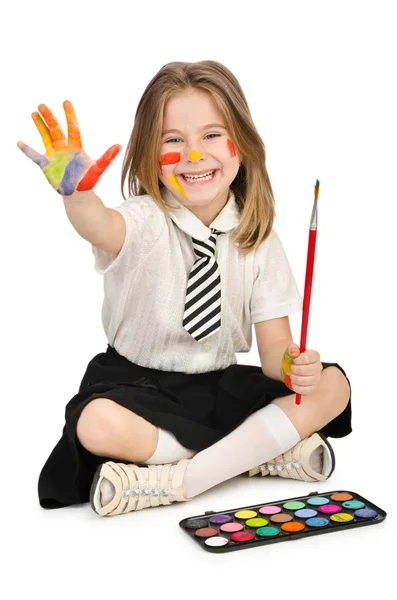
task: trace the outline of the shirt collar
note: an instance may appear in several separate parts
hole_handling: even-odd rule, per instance
[[[161,193],[163,200],[170,208],[169,216],[178,227],[190,236],[201,241],[207,240],[211,234],[211,229],[215,229],[224,232],[229,231],[237,226],[240,218],[240,216],[233,191],[229,188],[228,200],[224,207],[208,227],[186,207],[177,201],[169,189],[163,186]],[[181,208],[174,208],[177,206]]]

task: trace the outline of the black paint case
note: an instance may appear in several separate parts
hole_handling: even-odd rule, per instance
[[[333,532],[380,523],[386,518],[387,513],[376,505],[354,492],[342,490],[337,490],[324,493],[312,492],[308,495],[234,509],[216,512],[208,511],[201,515],[185,518],[179,524],[183,531],[206,551],[214,553],[220,553],[266,545],[284,541],[289,541],[310,536]],[[210,518],[218,515],[231,515],[233,523],[239,523],[244,526],[242,530],[255,534],[253,539],[249,541],[235,542],[231,539],[232,534],[221,531],[221,525],[210,523]],[[297,522],[304,525],[304,529],[297,532],[284,532],[281,528],[282,524],[271,522],[270,517],[259,513],[259,509],[267,506],[277,506],[281,508],[283,514],[288,514],[292,516],[292,522]],[[257,517],[269,520],[267,527],[275,527],[279,529],[279,534],[274,537],[262,537],[255,532],[260,528],[247,526],[247,520],[236,518],[235,513],[245,510],[250,510],[258,513]],[[305,502],[305,508],[318,511],[317,517],[324,518],[329,521],[327,526],[320,528],[312,528],[306,523],[309,519],[295,516],[296,510],[284,509],[282,505],[288,502]],[[341,513],[346,513],[353,516],[353,520],[346,522],[337,522],[332,520],[330,514],[322,514],[317,506],[308,505],[307,501],[315,497],[328,499],[330,504],[334,504],[341,507]],[[377,513],[376,517],[362,518],[355,515],[356,510],[343,507],[343,501],[337,501],[330,498],[335,494],[350,494],[354,500],[361,502],[365,505],[365,509],[369,509]],[[218,533],[209,537],[223,537],[228,539],[227,545],[216,547],[208,546],[205,542],[206,538],[197,537],[194,532],[203,527],[216,529]]]

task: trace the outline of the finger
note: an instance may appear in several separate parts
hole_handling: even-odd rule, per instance
[[[54,149],[64,149],[67,145],[65,136],[59,123],[53,114],[50,110],[46,105],[42,103],[38,107],[38,109],[44,118],[48,127],[49,132],[53,145]]]
[[[103,173],[108,167],[120,151],[122,146],[117,144],[111,147],[99,158],[97,162],[93,164],[87,172],[79,183],[76,189],[78,191],[85,191],[93,188],[96,184]]]
[[[305,396],[310,394],[314,392],[316,388],[313,386],[308,386],[306,387],[302,386],[298,386],[294,385],[293,387],[293,391],[297,394],[305,395]]]
[[[42,155],[26,144],[21,141],[17,141],[17,146],[21,149],[24,154],[34,162],[42,169],[47,165],[49,161],[48,158]]]
[[[317,381],[317,377],[316,375],[308,376],[301,376],[291,375],[291,381],[292,385],[296,386],[300,386],[304,387],[311,386],[315,385]]]
[[[299,386],[295,384],[292,384],[292,383],[289,378],[289,375],[286,375],[284,381],[285,385],[293,392],[298,394],[307,395],[311,393],[316,389],[313,385],[309,386]]]
[[[315,355],[304,353],[301,354],[301,355],[295,358],[294,359],[294,364],[297,365],[309,365],[318,363],[318,359]]]
[[[300,350],[299,346],[296,345],[298,344],[291,344],[287,349],[288,352],[291,357],[296,357],[300,355]]]
[[[322,369],[319,367],[319,363],[311,363],[313,364],[299,365],[294,365],[296,364],[291,365],[291,371],[294,375],[309,376],[315,375],[321,372]]]
[[[53,151],[52,141],[47,127],[42,118],[38,112],[32,112],[31,116],[41,137],[45,147],[47,155],[52,155]]]
[[[78,151],[82,149],[81,136],[77,119],[72,103],[69,101],[64,101],[63,105],[67,121],[68,133],[68,148],[72,151]]]

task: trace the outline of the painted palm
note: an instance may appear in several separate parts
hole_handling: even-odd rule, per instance
[[[112,146],[96,161],[92,160],[85,152],[82,147],[80,132],[75,112],[70,101],[65,101],[63,105],[67,120],[68,138],[66,138],[57,120],[45,104],[40,104],[38,108],[39,112],[33,112],[32,117],[43,141],[46,151],[44,155],[39,153],[21,141],[17,143],[18,147],[32,160],[40,167],[50,184],[59,194],[67,196],[76,191],[84,191],[92,189],[97,183],[101,176],[122,148],[117,144]]]

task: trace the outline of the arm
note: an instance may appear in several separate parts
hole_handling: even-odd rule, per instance
[[[125,237],[126,228],[124,218],[118,211],[111,208],[107,208],[93,190],[89,190],[84,192],[76,192],[67,196],[63,196],[64,205],[69,220],[79,235],[96,247],[107,252],[117,255],[122,247]]]
[[[282,358],[284,352],[288,345],[293,342],[291,330],[288,316],[279,318],[266,320],[261,322],[255,323],[255,331],[260,359],[263,373],[268,377],[276,380],[283,381],[283,376],[281,368]]]

